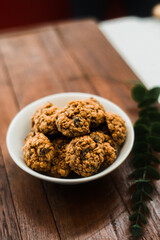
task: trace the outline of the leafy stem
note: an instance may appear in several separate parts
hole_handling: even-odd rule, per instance
[[[151,195],[154,188],[151,182],[152,179],[160,179],[160,175],[156,168],[155,169],[155,164],[159,164],[160,160],[155,156],[154,152],[160,152],[160,112],[157,106],[158,102],[157,101],[160,94],[160,88],[156,87],[148,90],[141,84],[137,84],[132,90],[132,96],[134,100],[138,103],[139,113],[139,118],[136,122],[134,126],[135,136],[135,140],[133,150],[133,157],[131,161],[134,170],[131,175],[135,179],[134,182],[135,190],[132,197],[133,204],[131,209],[135,212],[129,217],[132,222],[131,227],[131,233],[133,238],[139,238],[142,234],[142,224],[146,224],[147,220],[145,216],[150,212],[146,204],[146,199],[152,200]]]
[[[141,213],[142,209],[142,205],[143,204],[140,204],[138,209],[138,213],[139,213],[136,220],[136,224],[138,224],[140,215],[139,214]],[[143,196],[144,186],[142,186],[142,189],[140,198],[140,202],[142,203],[143,201]],[[141,179],[146,180],[145,177],[146,179],[146,170],[144,170],[143,177],[143,178]]]

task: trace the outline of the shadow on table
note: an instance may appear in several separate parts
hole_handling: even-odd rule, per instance
[[[85,234],[85,238],[89,234],[93,233],[110,223],[111,219],[112,219],[118,215],[124,210],[119,197],[111,179],[109,175],[99,180],[84,184],[68,186],[69,185],[60,185],[44,182],[47,194],[48,199],[56,221],[58,228],[60,232],[64,238],[68,238],[72,236],[76,237],[76,235],[80,236]]]

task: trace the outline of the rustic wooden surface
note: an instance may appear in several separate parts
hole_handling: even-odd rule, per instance
[[[27,174],[17,167],[9,156],[5,143],[6,133],[10,122],[17,112],[27,104],[41,97],[51,94],[62,92],[75,91],[93,93],[109,99],[117,104],[129,115],[133,122],[137,119],[137,110],[135,104],[130,97],[131,81],[138,79],[130,69],[100,32],[97,27],[95,22],[91,20],[60,24],[55,26],[49,25],[38,28],[2,35],[0,37],[0,150],[0,239],[4,240],[8,239],[17,240],[21,239],[26,240],[49,240],[53,239],[58,240],[95,240],[99,239],[110,240],[126,240],[130,238],[128,217],[130,213],[130,209],[131,203],[130,199],[131,195],[129,188],[131,182],[128,176],[131,171],[129,163],[129,158],[116,170],[111,174],[97,181],[86,184],[74,186],[64,186],[41,181]],[[149,203],[151,214],[148,225],[145,229],[143,240],[160,240],[160,183],[155,183],[156,189],[156,193],[154,197],[154,201]]]

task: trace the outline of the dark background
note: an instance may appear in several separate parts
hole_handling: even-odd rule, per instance
[[[35,24],[40,23],[62,21],[71,19],[82,18],[93,17],[100,21],[124,16],[133,15],[143,17],[150,16],[152,7],[160,2],[160,1],[156,0],[16,0],[12,1],[6,0],[1,0],[0,5],[0,29],[4,29]]]

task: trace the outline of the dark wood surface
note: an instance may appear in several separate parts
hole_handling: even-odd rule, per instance
[[[7,150],[5,141],[7,129],[10,122],[17,112],[27,104],[41,97],[51,94],[62,92],[75,91],[93,93],[99,95],[108,99],[119,105],[129,116],[134,123],[137,117],[137,108],[130,95],[133,80],[139,80],[98,29],[95,22],[90,20],[60,24],[55,26],[47,25],[46,27],[31,29],[24,31],[12,33],[0,36],[0,141],[0,174],[1,178],[0,183],[0,239],[4,240],[8,239],[17,240],[21,239],[26,240],[49,240],[53,239],[58,240],[94,240],[98,239],[103,240],[126,240],[130,238],[129,227],[130,202],[131,194],[129,188],[131,181],[128,177],[132,170],[129,164],[129,157],[119,168],[109,175],[97,181],[85,184],[74,186],[64,186],[41,181],[27,174],[17,167],[10,157]],[[160,240],[160,182],[155,182],[156,193],[153,197],[154,201],[149,203],[151,214],[145,229],[143,240]]]

